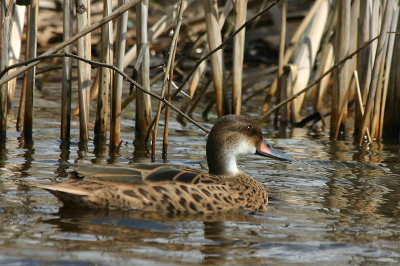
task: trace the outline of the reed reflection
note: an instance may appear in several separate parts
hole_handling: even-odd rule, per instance
[[[34,160],[33,155],[35,154],[34,143],[33,139],[31,138],[26,138],[22,136],[21,136],[17,138],[18,140],[19,146],[18,144],[18,149],[23,149],[24,151],[23,155],[24,161],[21,165],[19,169],[20,173],[21,173],[21,177],[25,177],[29,176],[28,171],[31,167]]]

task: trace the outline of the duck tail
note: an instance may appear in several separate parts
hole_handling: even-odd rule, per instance
[[[30,182],[29,185],[35,187],[41,188],[49,192],[55,196],[63,202],[64,206],[82,206],[87,207],[87,202],[92,200],[94,196],[92,191],[90,191],[84,188],[73,186],[67,183],[60,183],[50,184],[35,182]]]

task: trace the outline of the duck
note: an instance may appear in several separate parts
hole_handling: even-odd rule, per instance
[[[31,182],[31,185],[48,191],[58,198],[67,207],[91,208],[128,211],[133,210],[161,212],[206,214],[227,211],[249,210],[259,212],[266,212],[268,208],[268,195],[265,187],[248,174],[238,168],[237,161],[240,157],[248,155],[257,155],[283,161],[292,161],[290,156],[273,148],[265,140],[259,125],[249,118],[237,115],[226,115],[217,120],[208,135],[206,146],[206,154],[209,172],[180,166],[161,163],[137,163],[120,166],[116,165],[82,164],[71,164],[73,171],[67,181],[49,183],[37,182]]]

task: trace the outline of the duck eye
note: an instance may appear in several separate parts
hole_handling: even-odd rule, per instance
[[[248,126],[245,128],[246,132],[250,132],[249,133],[253,131],[252,127],[250,126]]]

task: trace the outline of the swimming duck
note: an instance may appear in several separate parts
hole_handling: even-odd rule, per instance
[[[242,209],[263,212],[268,209],[268,196],[264,187],[249,175],[237,168],[237,159],[242,156],[255,154],[285,161],[291,161],[291,157],[272,148],[264,139],[260,127],[252,120],[242,116],[228,115],[219,119],[212,128],[207,139],[206,150],[209,173],[184,167],[157,163],[147,164],[142,163],[123,166],[105,165],[73,165],[75,168],[72,178],[64,182],[47,184],[43,183],[31,183],[32,185],[49,191],[61,200],[66,206],[129,210],[158,211],[167,211],[177,213],[185,212],[190,213],[208,213]]]

